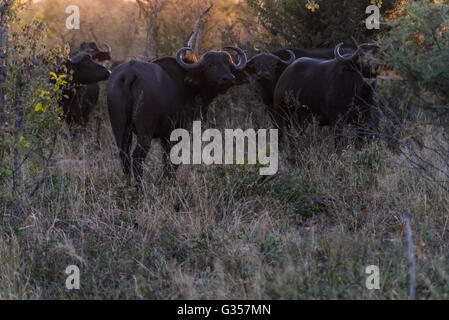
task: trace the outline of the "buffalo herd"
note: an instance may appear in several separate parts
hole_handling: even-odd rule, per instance
[[[84,42],[76,56],[64,62],[65,69],[72,75],[66,94],[69,98],[64,101],[63,110],[68,124],[86,125],[91,111],[98,101],[100,81],[109,80],[107,87],[107,103],[112,129],[125,175],[130,178],[132,172],[136,182],[141,182],[142,166],[153,139],[160,139],[164,152],[164,174],[172,174],[174,169],[168,159],[171,147],[170,134],[175,128],[190,128],[194,119],[203,119],[206,124],[208,107],[216,97],[236,85],[249,84],[265,104],[273,126],[279,130],[279,137],[285,136],[287,129],[293,125],[316,119],[321,126],[334,126],[337,139],[340,135],[344,123],[358,125],[370,122],[371,109],[374,105],[375,73],[370,59],[375,56],[379,48],[376,44],[361,44],[356,48],[342,48],[342,43],[331,49],[304,50],[295,48],[286,48],[269,53],[258,54],[248,59],[244,50],[238,47],[229,46],[217,51],[210,51],[197,58],[189,47],[181,48],[174,57],[167,57],[146,61],[112,61],[113,69],[112,74],[102,63],[111,59],[111,47],[105,43],[106,50],[99,49],[95,42]],[[129,155],[134,134],[137,139],[135,150]]]

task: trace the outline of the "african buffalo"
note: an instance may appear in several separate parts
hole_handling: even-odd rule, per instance
[[[100,88],[99,87],[98,81],[93,81],[89,80],[88,82],[76,83],[77,85],[67,92],[65,93],[70,97],[64,104],[64,111],[66,114],[66,122],[71,126],[74,124],[84,127],[88,124],[89,118],[91,112],[98,102]],[[101,62],[111,59],[111,49],[109,45],[105,44],[106,50],[102,51],[100,50],[95,42],[83,42],[80,46],[79,52],[90,55],[94,61]],[[108,78],[99,80],[100,81]],[[79,85],[84,84],[86,85]]]
[[[107,100],[112,129],[115,137],[125,175],[130,176],[131,161],[129,154],[133,132],[137,137],[137,144],[132,155],[132,164],[133,174],[137,183],[141,182],[142,172],[142,164],[149,150],[152,139],[160,138],[164,151],[164,171],[166,175],[173,172],[171,164],[168,158],[171,147],[170,134],[176,128],[188,128],[192,125],[192,121],[199,116],[207,120],[207,114],[208,106],[217,95],[224,93],[232,86],[248,81],[244,70],[247,61],[245,53],[239,47],[224,47],[238,52],[239,62],[235,64],[230,54],[224,51],[211,51],[204,53],[198,62],[194,55],[190,56],[187,62],[181,56],[191,48],[183,48],[178,51],[175,57],[167,57],[154,60],[150,62],[130,61],[119,66],[113,71],[108,86]]]
[[[294,48],[285,48],[269,53],[264,53],[256,55],[249,60],[245,69],[253,81],[255,91],[261,96],[263,103],[267,106],[270,117],[272,118],[274,92],[278,79],[287,67],[296,59],[303,57],[330,59],[334,58],[334,49],[318,49],[306,50]],[[345,53],[353,52],[353,50],[348,48],[343,49]]]
[[[300,123],[313,116],[318,120],[320,125],[334,125],[338,137],[342,131],[343,118],[346,123],[357,124],[368,121],[371,107],[374,103],[374,87],[365,81],[366,78],[373,78],[377,77],[368,61],[366,53],[376,54],[378,46],[374,44],[361,44],[353,54],[341,55],[340,51],[341,43],[334,48],[335,59],[322,59],[305,57],[298,59],[283,72],[277,83],[274,94],[273,116],[276,126],[281,132],[291,124],[289,117],[294,116]]]
[[[73,123],[85,125],[87,122],[89,114],[98,99],[98,82],[109,79],[110,74],[109,70],[101,64],[98,63],[93,60],[90,54],[85,53],[81,53],[63,63],[67,73],[73,75],[69,83],[68,88],[63,92],[68,98],[63,100],[63,111],[65,120],[70,127]]]

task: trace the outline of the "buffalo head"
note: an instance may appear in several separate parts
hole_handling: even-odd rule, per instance
[[[81,53],[73,58],[66,61],[64,65],[67,70],[67,72],[72,74],[72,82],[78,84],[89,84],[94,83],[108,79],[110,75],[110,71],[103,65],[96,62],[93,59],[89,54],[85,53]]]
[[[102,62],[103,61],[110,60],[112,59],[111,54],[111,48],[108,44],[104,43],[105,50],[100,50],[100,49],[95,42],[83,42],[80,46],[80,50],[78,51],[90,54],[94,60]]]
[[[247,64],[245,69],[252,78],[256,81],[262,80],[263,79],[268,80],[272,80],[278,74],[282,71],[295,60],[295,54],[290,50],[286,50],[290,56],[287,60],[283,60],[283,59],[271,53],[264,53],[256,55],[249,60]]]
[[[371,61],[372,57],[376,55],[379,50],[379,46],[375,44],[360,44],[357,49],[354,53],[342,55],[340,52],[340,48],[343,44],[342,42],[336,46],[334,50],[334,54],[337,60],[344,64],[346,70],[356,71],[360,72],[363,77],[368,78],[375,78],[377,75],[372,65]]]
[[[176,60],[178,63],[187,73],[184,80],[187,85],[194,87],[202,87],[206,85],[221,90],[225,90],[234,85],[244,83],[248,81],[245,71],[244,71],[247,61],[246,55],[242,49],[232,46],[223,48],[226,50],[232,50],[236,52],[238,56],[238,61],[236,64],[231,55],[225,51],[210,51],[202,55],[198,61],[195,56],[188,57],[191,63],[186,62],[181,56],[187,51],[191,51],[191,48],[186,47],[179,50],[176,55]]]

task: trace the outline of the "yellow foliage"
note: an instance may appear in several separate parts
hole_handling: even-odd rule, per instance
[[[319,9],[319,4],[314,1],[316,0],[308,0],[308,3],[306,4],[306,8],[312,11],[313,12],[315,12],[315,10]]]
[[[29,148],[30,146],[30,142],[26,140],[23,136],[21,136],[19,141],[21,145],[22,144],[24,147]]]
[[[32,167],[32,171],[38,174],[42,174],[43,172],[43,170],[37,166],[33,168]]]
[[[371,0],[371,4],[374,5],[375,5],[380,8],[382,7],[383,1],[381,0]]]
[[[48,108],[50,106],[46,105],[41,104],[43,103],[38,103],[35,107],[35,112],[39,112],[40,111],[45,112]]]

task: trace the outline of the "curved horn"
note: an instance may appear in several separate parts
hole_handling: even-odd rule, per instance
[[[342,56],[340,53],[340,48],[343,44],[343,41],[336,46],[334,50],[334,54],[337,60],[342,62],[346,62],[350,61],[356,57],[360,54],[360,48],[359,48],[351,55],[346,56]]]
[[[289,60],[284,60],[280,58],[279,57],[280,62],[284,64],[289,65],[295,61],[296,60],[296,56],[295,56],[294,52],[288,49],[287,48],[286,52],[289,53],[290,57]]]
[[[340,48],[343,44],[343,42],[341,42],[335,47],[334,51],[334,55],[338,61],[345,62],[352,60],[353,56],[351,55],[352,56],[343,57],[340,53]]]
[[[106,52],[107,53],[111,53],[111,47],[106,43],[103,44],[106,49],[105,53]]]
[[[237,65],[234,62],[234,65],[237,70],[241,70],[244,69],[247,63],[247,58],[245,53],[241,48],[233,46],[227,46],[222,49],[230,49],[235,51],[238,53],[239,61]]]
[[[183,47],[177,52],[176,56],[176,60],[179,65],[184,69],[187,70],[191,70],[196,68],[202,63],[203,59],[195,63],[189,64],[183,61],[181,57],[184,52],[188,51],[192,51],[193,49],[189,47]]]

